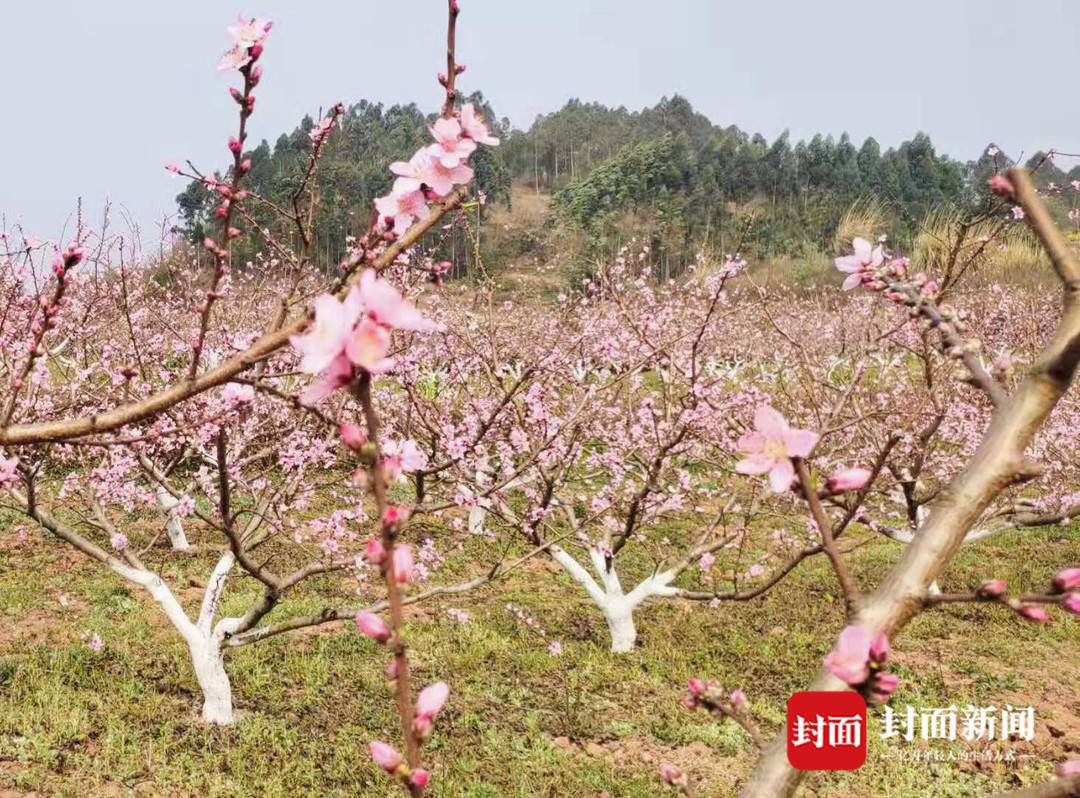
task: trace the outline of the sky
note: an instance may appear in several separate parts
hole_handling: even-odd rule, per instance
[[[498,113],[522,128],[574,97],[637,110],[677,92],[715,122],[774,137],[787,128],[795,141],[819,133],[849,133],[857,144],[871,134],[886,148],[925,130],[941,152],[968,161],[992,140],[1011,155],[1043,149],[1080,150],[1080,103],[1074,102],[1071,79],[1080,42],[1080,2],[1068,0],[912,0],[888,3],[871,0],[666,0],[462,0],[457,57],[468,66],[459,88],[483,91]],[[163,170],[164,162],[191,159],[204,171],[222,167],[227,162],[226,139],[235,130],[235,108],[226,91],[237,76],[218,74],[214,66],[229,42],[224,28],[238,11],[274,18],[251,133],[253,142],[292,130],[302,116],[341,101],[415,102],[434,111],[441,99],[434,75],[444,67],[445,5],[444,0],[246,0],[260,5],[242,8],[216,0],[6,0],[0,4],[0,98],[6,112],[0,130],[0,215],[39,238],[56,238],[69,228],[77,198],[83,197],[87,218],[97,219],[107,198],[119,225],[126,216],[139,225],[144,241],[156,240],[155,222],[175,210],[173,199],[184,185]]]

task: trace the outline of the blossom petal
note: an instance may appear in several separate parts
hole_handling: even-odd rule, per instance
[[[776,461],[769,473],[769,479],[772,490],[777,493],[782,493],[790,488],[795,476],[794,468],[790,460],[786,460]]]
[[[756,428],[765,438],[780,441],[789,429],[787,422],[781,414],[769,405],[760,405],[755,413],[754,422]]]
[[[763,453],[755,453],[739,461],[736,465],[736,472],[740,474],[755,476],[763,474],[769,471],[774,467],[775,461],[771,456]]]
[[[783,436],[785,446],[790,456],[803,458],[808,457],[820,438],[818,434],[808,430],[787,430]]]

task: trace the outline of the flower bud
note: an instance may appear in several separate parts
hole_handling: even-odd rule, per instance
[[[1061,606],[1065,611],[1075,615],[1080,615],[1080,593],[1072,593],[1065,597]]]
[[[407,544],[400,544],[393,547],[393,557],[392,568],[394,577],[399,584],[406,584],[412,582],[414,578],[414,564],[412,547]]]
[[[1005,198],[1012,198],[1015,193],[1015,188],[1010,180],[1006,177],[1002,175],[996,175],[988,181],[989,189],[996,195]]]
[[[999,598],[1005,594],[1007,589],[1007,583],[1003,580],[998,579],[984,582],[976,591],[976,595],[981,598]]]
[[[732,706],[736,711],[740,711],[746,708],[748,701],[744,692],[740,689],[735,689],[730,696],[730,701]]]
[[[1025,604],[1016,608],[1016,612],[1022,617],[1033,622],[1042,624],[1049,623],[1051,619],[1045,609],[1039,605]]]
[[[365,555],[368,562],[375,565],[379,565],[385,560],[386,552],[381,540],[377,538],[372,538],[367,541]]]
[[[848,468],[836,472],[829,477],[826,482],[826,490],[832,494],[836,494],[862,490],[869,482],[872,475],[869,470],[861,468]]]
[[[387,643],[391,636],[391,631],[384,621],[376,614],[368,612],[362,612],[357,614],[356,619],[356,623],[360,632],[381,644]]]
[[[418,768],[413,770],[408,779],[409,784],[420,789],[425,789],[430,780],[430,772],[422,768]]]
[[[1075,589],[1080,588],[1080,567],[1074,567],[1063,570],[1056,575],[1053,581],[1053,586],[1054,592],[1061,593],[1067,592]]]
[[[685,786],[687,782],[686,774],[673,764],[668,762],[662,762],[659,767],[661,779],[665,784],[673,786]]]
[[[339,426],[339,434],[344,444],[350,449],[357,452],[361,450],[366,443],[366,437],[362,430],[355,424],[344,423]]]
[[[872,662],[879,664],[884,663],[888,658],[891,652],[889,640],[885,634],[879,632],[871,641],[869,649],[869,657]]]
[[[402,757],[393,747],[383,742],[377,741],[369,743],[369,752],[374,762],[387,773],[394,774],[402,764]]]

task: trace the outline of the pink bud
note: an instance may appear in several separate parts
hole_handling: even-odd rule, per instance
[[[241,142],[235,137],[230,137],[228,141],[228,149],[235,154],[239,154],[241,152],[242,148]]]
[[[216,250],[217,246],[216,242],[210,237],[205,237],[203,244],[206,249],[212,251]]]
[[[1053,581],[1053,587],[1055,592],[1061,593],[1070,591],[1080,587],[1080,567],[1074,567],[1063,570],[1056,575]]]
[[[740,711],[746,707],[748,702],[746,695],[741,689],[734,689],[730,695],[730,702],[735,710]]]
[[[234,227],[229,227],[227,231],[228,237],[233,238],[239,237],[242,233],[241,229]]]
[[[408,519],[410,515],[409,509],[403,506],[391,505],[384,510],[382,521],[385,526],[395,528],[405,523]]]
[[[402,757],[393,747],[383,742],[376,741],[369,744],[369,751],[375,763],[388,773],[394,774],[402,764]]]
[[[667,762],[662,762],[659,769],[661,778],[664,783],[669,785],[676,786],[684,784],[686,780],[685,774],[678,767],[671,763]]]
[[[872,692],[875,698],[883,703],[888,701],[889,698],[899,685],[899,677],[894,674],[886,672],[881,672],[876,675],[872,684]]]
[[[393,547],[393,574],[397,582],[405,584],[413,581],[414,575],[414,563],[412,549],[408,544],[400,544]]]
[[[438,682],[427,687],[418,694],[416,705],[416,715],[421,716],[434,717],[443,707],[448,698],[450,689],[446,682]]]
[[[344,423],[339,426],[339,434],[343,442],[346,446],[354,451],[359,451],[366,445],[366,437],[362,430],[355,424]]]
[[[369,563],[377,565],[382,563],[386,555],[385,549],[380,539],[376,538],[372,538],[367,541],[366,548],[366,558]]]
[[[388,663],[385,670],[385,674],[388,680],[392,682],[398,678],[400,667],[399,662],[397,658],[393,658]]]
[[[688,682],[688,688],[691,693],[696,696],[703,696],[707,688],[705,682],[700,679],[692,678]]]
[[[1015,192],[1015,188],[1009,179],[1002,175],[996,175],[989,180],[989,187],[992,192],[1000,197],[1011,198]]]
[[[1002,596],[1006,593],[1007,587],[1006,581],[998,579],[984,582],[976,592],[977,596],[983,598],[998,598]]]
[[[418,768],[413,770],[408,780],[410,784],[418,788],[425,789],[430,780],[430,772],[422,768]]]
[[[246,173],[250,171],[252,167],[252,159],[248,158],[242,161],[239,166],[240,173]]]
[[[1080,759],[1062,762],[1058,764],[1055,770],[1055,775],[1061,778],[1067,778],[1080,775]]]
[[[835,494],[861,490],[867,485],[871,477],[871,471],[861,468],[848,468],[836,472],[829,477],[826,482],[826,490],[830,493]]]
[[[1030,605],[1022,605],[1016,609],[1017,613],[1026,619],[1041,624],[1049,623],[1051,619],[1045,609],[1041,606],[1028,604]]]
[[[256,59],[260,57],[264,50],[264,46],[260,43],[257,42],[249,48],[249,53],[252,59]]]
[[[869,656],[870,660],[878,664],[884,663],[892,651],[887,636],[883,633],[878,633],[872,640],[869,649]]]
[[[391,631],[384,621],[376,614],[368,612],[362,612],[357,614],[356,619],[356,623],[360,632],[381,644],[387,643],[391,636]]]
[[[1080,615],[1080,593],[1072,593],[1065,597],[1061,605],[1064,610],[1072,614]]]
[[[263,72],[262,66],[256,66],[251,72],[250,80],[252,86],[256,86],[261,79]]]
[[[229,92],[233,99],[238,103],[243,103],[243,94],[239,90],[234,87],[230,87]]]

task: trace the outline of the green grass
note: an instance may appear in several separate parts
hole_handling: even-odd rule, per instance
[[[148,599],[53,542],[0,549],[0,795],[297,796],[379,796],[399,794],[368,760],[365,748],[370,739],[396,740],[395,719],[384,678],[385,653],[344,625],[294,639],[277,638],[231,652],[228,663],[241,720],[233,729],[210,729],[197,721],[198,694],[184,648]],[[787,696],[805,686],[842,621],[829,570],[821,560],[807,564],[762,600],[716,607],[670,602],[648,605],[638,614],[639,648],[625,656],[607,653],[605,624],[564,576],[538,567],[521,569],[500,586],[434,603],[412,617],[408,629],[418,681],[451,680],[453,696],[426,753],[436,796],[618,796],[648,798],[662,794],[656,773],[662,758],[688,769],[701,796],[732,796],[754,762],[754,751],[742,730],[678,706],[682,687],[689,676],[714,676],[730,687],[741,686],[766,733],[780,728]],[[827,796],[970,796],[1044,779],[1077,736],[1080,625],[1058,613],[1049,628],[1025,624],[1001,609],[963,605],[923,614],[896,640],[895,669],[902,678],[895,705],[1035,704],[1039,724],[1034,744],[1014,746],[1025,757],[982,770],[955,763],[907,762],[885,756],[897,748],[878,739],[873,720],[868,765],[852,774],[811,777],[806,793]],[[1042,589],[1059,566],[1080,562],[1080,530],[1056,528],[994,538],[963,550],[942,582],[945,590],[970,588],[987,576],[1006,578],[1016,590]],[[883,540],[853,554],[854,570],[865,585],[875,583],[896,559],[900,548]],[[515,622],[504,606],[511,601],[536,617],[565,650],[561,658],[548,655],[544,640]],[[236,580],[224,609],[239,608],[255,590],[250,581]],[[332,585],[323,583],[292,608],[297,612],[318,608]],[[84,630],[101,633],[106,648],[96,655],[80,640]],[[473,618],[465,627],[450,623],[445,612],[450,606],[466,608]],[[169,560],[168,573],[199,572],[206,563]],[[1046,722],[1066,730],[1062,738],[1051,737]],[[67,609],[56,601],[62,592],[74,599]]]

